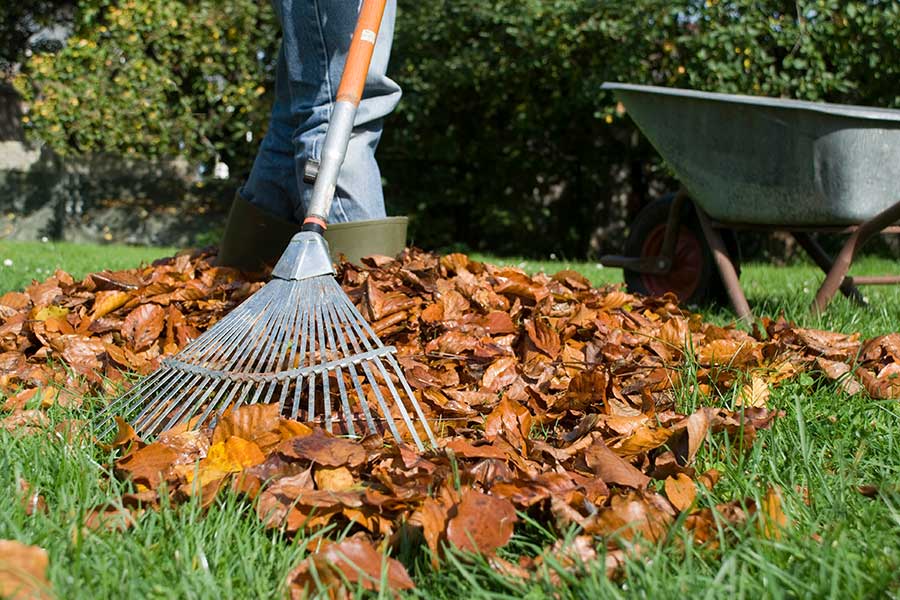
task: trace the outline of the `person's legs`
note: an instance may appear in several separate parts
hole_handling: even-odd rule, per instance
[[[333,104],[361,4],[348,0],[272,0],[284,33],[276,73],[275,96],[268,130],[261,143],[250,174],[235,199],[220,246],[219,264],[254,269],[262,262],[272,263],[294,233],[294,225],[302,222],[312,195],[312,186],[302,181],[304,163],[308,157],[319,160]],[[381,136],[383,117],[392,111],[400,99],[400,87],[385,75],[393,37],[396,0],[388,0],[351,139],[339,177],[329,221],[338,222],[383,218],[385,213],[380,174],[374,153]]]
[[[359,3],[345,0],[278,0],[284,33],[284,49],[290,93],[290,111],[297,125],[292,137],[295,165],[294,170],[300,202],[294,206],[294,218],[299,222],[304,219],[313,187],[302,181],[303,167],[307,157],[319,160],[333,104],[359,11]],[[400,98],[400,87],[386,75],[393,34],[396,0],[389,0],[382,23],[355,124],[355,128],[339,178],[329,220],[335,222],[383,218],[385,214],[380,174],[374,153],[381,135],[383,117],[393,110]]]

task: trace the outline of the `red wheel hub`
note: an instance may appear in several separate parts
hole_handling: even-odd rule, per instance
[[[674,292],[680,301],[684,301],[692,296],[700,284],[704,260],[701,242],[692,231],[684,227],[680,227],[674,253],[673,261],[669,272],[665,274],[649,274],[645,273],[640,275],[644,286],[649,293],[658,297],[666,292]],[[660,256],[664,241],[666,225],[662,224],[652,229],[642,245],[641,257]]]

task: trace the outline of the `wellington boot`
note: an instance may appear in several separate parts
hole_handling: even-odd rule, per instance
[[[261,271],[266,266],[272,266],[282,254],[293,236],[300,230],[300,225],[273,215],[244,199],[240,194],[236,194],[230,211],[223,236],[219,246],[217,265],[232,267],[252,272]]]

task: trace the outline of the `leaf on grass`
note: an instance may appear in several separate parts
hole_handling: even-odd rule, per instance
[[[49,564],[49,558],[46,550],[39,547],[26,545],[14,540],[0,540],[0,597],[12,600],[41,599],[53,597],[47,577],[47,571]]]
[[[351,538],[338,543],[322,542],[322,546],[291,571],[287,580],[291,595],[295,599],[306,598],[324,593],[334,597],[351,597],[351,590],[358,587],[376,592],[406,590],[416,587],[404,567],[398,560],[382,555],[369,540],[358,538]]]
[[[19,502],[24,509],[26,515],[31,516],[37,513],[47,513],[47,505],[44,496],[38,492],[33,490],[32,486],[24,479],[19,478],[17,482],[17,493],[19,497]]]
[[[664,487],[667,498],[678,511],[682,512],[687,510],[692,506],[697,494],[697,489],[693,480],[687,475],[682,472],[676,475],[667,477],[664,483]]]
[[[108,451],[113,449],[127,446],[133,443],[140,441],[134,429],[126,420],[119,416],[115,416],[115,420],[117,431],[115,437],[109,444],[98,442],[98,444],[103,450]]]
[[[487,495],[468,487],[463,491],[461,501],[455,508],[455,515],[452,510],[446,533],[448,541],[461,550],[490,554],[507,543],[513,534],[513,525],[517,519],[513,504],[508,500]]]
[[[129,477],[137,484],[141,484],[152,490],[157,489],[159,485],[165,478],[178,456],[175,450],[158,442],[156,442],[116,460],[116,469],[119,474]]]
[[[751,380],[742,387],[737,398],[736,405],[741,406],[745,406],[757,408],[761,408],[766,406],[770,395],[770,389],[768,383],[761,377],[754,375]]]
[[[761,520],[760,524],[763,536],[767,538],[776,540],[781,539],[789,521],[783,510],[783,503],[782,494],[780,488],[774,486],[770,486],[761,502]]]

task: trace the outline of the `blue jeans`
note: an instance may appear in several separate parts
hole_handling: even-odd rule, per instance
[[[274,103],[268,130],[260,146],[250,174],[240,193],[248,201],[274,215],[290,221],[303,222],[313,187],[302,180],[303,168],[308,157],[319,160],[335,97],[357,18],[360,2],[350,0],[272,0],[283,32],[283,38],[277,65]],[[393,37],[396,0],[388,0],[351,138],[328,219],[331,223],[383,218],[385,214],[380,172],[374,154],[382,133],[383,118],[395,108],[401,96],[400,87],[385,75]]]

